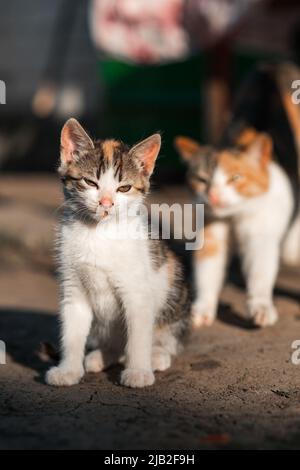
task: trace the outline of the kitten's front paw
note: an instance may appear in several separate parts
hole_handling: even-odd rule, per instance
[[[216,315],[216,313],[215,308],[208,304],[206,304],[202,302],[195,302],[192,307],[192,326],[195,330],[203,326],[211,326],[215,319]]]
[[[46,383],[50,385],[57,386],[69,386],[74,385],[79,383],[84,373],[83,369],[79,371],[73,371],[59,366],[57,367],[53,367],[47,372],[46,377]]]
[[[167,369],[171,366],[171,355],[166,352],[163,351],[159,352],[154,352],[152,355],[152,367],[153,371],[163,371]]]
[[[147,386],[153,385],[155,378],[153,373],[151,370],[137,369],[126,369],[122,372],[121,377],[121,384],[128,387],[137,388],[141,388]]]
[[[278,319],[278,314],[276,308],[271,304],[256,303],[252,303],[248,305],[249,315],[255,325],[261,327],[271,326],[275,324]]]

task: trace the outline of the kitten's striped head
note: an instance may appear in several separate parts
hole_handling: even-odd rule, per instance
[[[134,204],[139,204],[149,188],[149,180],[154,168],[155,162],[161,146],[161,139],[159,134],[154,134],[131,148],[119,141],[113,139],[93,141],[76,120],[72,118],[67,121],[61,132],[61,159],[58,171],[63,182],[65,195],[69,207],[83,219],[98,222],[103,219]]]
[[[200,145],[196,142],[186,137],[176,137],[175,146],[183,158],[188,164],[188,180],[191,187],[200,200],[209,204],[214,213],[221,216],[229,215],[242,207],[244,202],[250,199],[261,195],[268,191],[269,185],[269,166],[272,156],[272,141],[268,135],[253,131],[250,138],[249,129],[246,134],[240,135],[235,147],[220,150]]]

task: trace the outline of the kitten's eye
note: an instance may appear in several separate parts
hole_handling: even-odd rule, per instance
[[[228,180],[229,183],[234,182],[235,182],[241,178],[241,175],[239,174],[235,174],[231,176],[230,176]]]
[[[207,184],[208,182],[208,178],[202,175],[194,175],[195,179],[200,182],[203,183]]]
[[[98,184],[92,180],[85,178],[83,178],[84,182],[88,185],[94,187],[98,189]]]
[[[122,185],[124,186],[120,186],[118,189],[119,192],[121,192],[125,193],[129,191],[132,187],[131,185]]]

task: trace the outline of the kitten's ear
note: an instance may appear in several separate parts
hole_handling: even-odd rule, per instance
[[[257,130],[252,127],[246,127],[236,136],[235,140],[235,144],[238,146],[244,147],[246,148],[252,144],[258,136],[259,134]]]
[[[65,124],[62,129],[61,134],[61,158],[62,162],[67,164],[72,163],[81,152],[93,149],[94,145],[91,139],[76,119],[70,118]]]
[[[152,173],[154,168],[155,162],[159,153],[161,145],[161,138],[160,134],[156,133],[144,140],[137,144],[130,150],[129,154],[135,158],[139,160],[142,165],[145,174],[150,177]]]
[[[199,143],[188,137],[182,136],[178,136],[174,139],[174,143],[175,147],[181,156],[185,161],[191,161],[193,158],[201,153],[201,147]]]
[[[272,157],[273,149],[273,145],[271,137],[268,134],[262,133],[255,138],[251,144],[247,149],[247,154],[250,159],[264,166],[265,166],[271,161]]]

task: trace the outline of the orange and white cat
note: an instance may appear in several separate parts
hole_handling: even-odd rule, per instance
[[[249,318],[255,325],[263,327],[274,324],[279,316],[273,302],[273,290],[278,270],[282,244],[290,223],[294,208],[294,201],[291,185],[287,176],[281,167],[272,160],[272,139],[267,134],[253,133],[248,139],[240,139],[239,144],[231,148],[219,150],[208,146],[202,146],[187,137],[176,137],[175,146],[188,165],[188,180],[199,202],[205,202],[204,246],[195,252],[194,269],[196,297],[193,304],[193,322],[195,327],[212,324],[216,316],[219,296],[223,284],[229,252],[232,245],[236,246],[240,256],[247,287],[247,309]],[[290,237],[294,243],[297,238],[297,234]],[[290,252],[287,245],[285,251]]]

